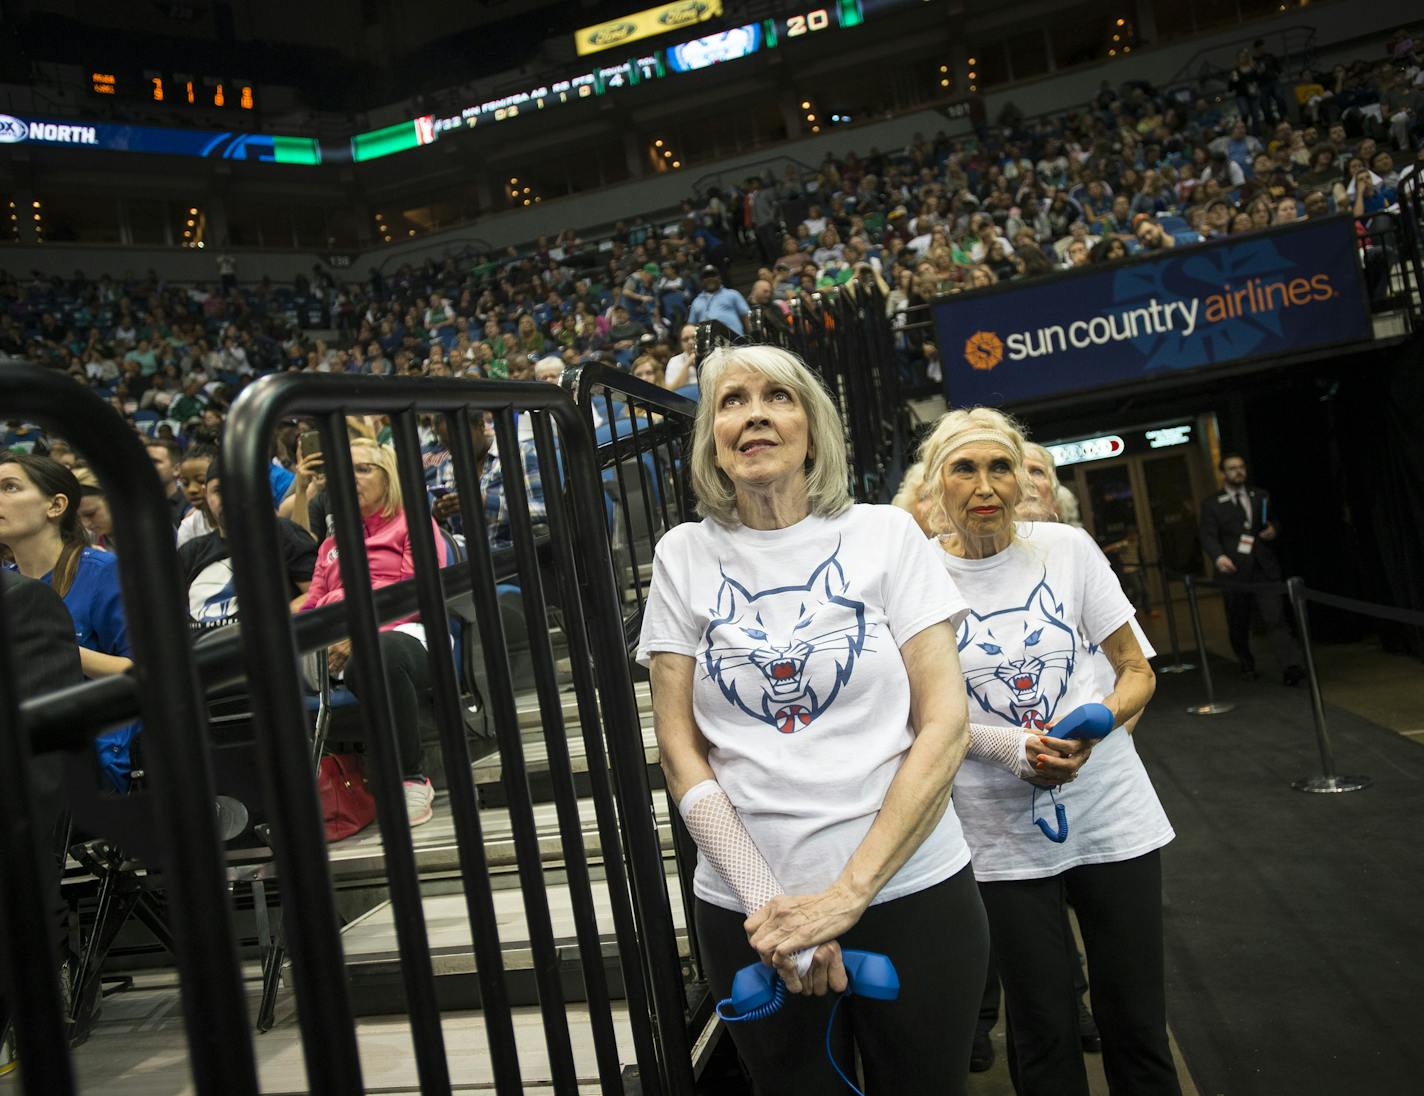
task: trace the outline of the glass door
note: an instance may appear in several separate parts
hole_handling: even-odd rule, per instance
[[[1108,558],[1121,583],[1124,592],[1140,612],[1149,613],[1151,609],[1151,596],[1142,560],[1151,558],[1153,547],[1149,524],[1144,531],[1145,508],[1140,505],[1143,493],[1135,472],[1138,459],[1131,458],[1106,463],[1096,463],[1082,468],[1083,493],[1089,513],[1085,515],[1085,523]]]

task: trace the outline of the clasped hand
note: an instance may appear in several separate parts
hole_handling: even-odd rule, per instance
[[[774,968],[790,993],[805,995],[824,995],[827,991],[842,992],[849,986],[837,938],[855,925],[864,911],[865,905],[837,883],[827,890],[815,895],[777,896],[758,910],[744,922],[749,941],[762,960]],[[795,958],[797,953],[808,947],[815,947],[812,963],[804,978],[797,970]]]
[[[1045,735],[1037,736],[1029,735],[1025,737],[1025,755],[1036,776],[1028,779],[1029,783],[1042,787],[1059,787],[1075,779],[1079,771],[1088,759],[1097,740],[1060,739]]]

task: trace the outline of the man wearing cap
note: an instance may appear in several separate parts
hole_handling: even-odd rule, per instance
[[[655,282],[660,272],[658,264],[649,262],[628,277],[623,286],[622,297],[631,315],[645,323],[651,322],[656,305]]]
[[[749,307],[744,297],[737,291],[723,286],[720,270],[715,266],[710,264],[703,267],[701,277],[702,291],[693,301],[689,312],[688,323],[697,324],[710,320],[720,321],[739,336],[745,334],[744,320],[749,313]]]

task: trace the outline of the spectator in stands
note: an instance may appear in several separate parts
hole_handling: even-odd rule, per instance
[[[1140,248],[1144,251],[1150,252],[1167,250],[1175,247],[1175,241],[1172,236],[1165,232],[1158,223],[1146,214],[1138,214],[1134,219],[1134,227],[1133,232]]]
[[[112,515],[108,505],[106,493],[91,470],[86,467],[74,469],[75,478],[80,484],[81,492],[77,505],[79,517],[92,545],[107,552],[116,552],[113,536],[113,524]]]
[[[643,326],[631,318],[627,309],[620,304],[611,309],[611,321],[607,334],[617,355],[621,361],[631,361],[632,353],[641,337],[648,332]]]
[[[745,334],[744,320],[749,313],[749,308],[744,297],[737,291],[723,286],[721,273],[716,266],[709,265],[702,267],[702,291],[693,301],[687,318],[690,324],[699,324],[707,320],[718,320],[739,336]]]
[[[428,638],[419,619],[412,617],[380,626],[380,646],[391,703],[409,822],[413,827],[429,821],[433,814],[434,791],[425,773],[418,718],[420,702],[430,687],[427,653]],[[414,573],[406,518],[393,450],[369,440],[353,441],[351,450],[372,587],[378,588],[412,578]],[[326,538],[320,546],[310,586],[300,606],[304,612],[345,599],[335,537]],[[330,673],[342,676],[347,686],[359,696],[366,691],[363,670],[353,659],[351,640],[341,640],[326,649]],[[447,562],[444,540],[432,522],[438,559],[442,566]]]
[[[1101,235],[1130,235],[1132,231],[1131,208],[1131,201],[1128,195],[1120,193],[1112,197],[1110,213],[1098,222],[1097,228]]]
[[[705,521],[677,526],[659,541],[637,658],[651,669],[657,735],[667,786],[698,846],[696,926],[713,993],[723,997],[752,950],[774,965],[792,995],[779,1024],[731,1024],[730,1033],[757,1089],[825,1093],[838,1086],[823,1041],[832,994],[845,988],[840,945],[892,952],[913,937],[920,978],[903,980],[898,1000],[856,1014],[832,1055],[845,1062],[857,1046],[870,1089],[962,1093],[988,944],[948,791],[964,747],[965,695],[959,692],[953,631],[964,609],[913,520],[889,507],[850,506],[840,418],[816,378],[793,356],[765,346],[717,350],[702,367],[704,390],[692,447],[693,483]],[[818,654],[837,663],[839,686],[818,680]],[[695,683],[695,666],[706,656],[716,668],[709,689]],[[784,756],[787,743],[800,744],[791,781]],[[880,638],[864,644],[866,626]],[[712,570],[695,561],[720,559]]]
[[[189,504],[189,509],[178,526],[177,542],[179,546],[190,540],[211,532],[212,527],[206,506],[206,482],[209,465],[217,455],[217,449],[212,445],[194,444],[184,454],[179,467],[179,483]]]
[[[202,393],[203,383],[197,376],[190,376],[184,385],[182,395],[175,398],[170,404],[169,413],[170,417],[184,423],[194,416],[201,416],[208,403]]]
[[[1053,264],[1039,247],[1030,244],[1018,249],[1013,256],[1014,278],[1021,280],[1031,279],[1052,273],[1054,269]]]
[[[83,490],[71,471],[50,458],[16,451],[0,453],[0,544],[9,549],[20,574],[49,583],[63,598],[74,623],[74,632],[85,677],[96,678],[124,673],[132,667],[116,557],[90,545],[81,524],[77,506]],[[100,769],[107,782],[118,791],[127,790],[131,768],[130,744],[139,727],[138,723],[101,733],[95,740]]]
[[[1264,124],[1266,118],[1262,93],[1262,73],[1255,63],[1250,50],[1243,49],[1238,53],[1235,66],[1227,78],[1228,89],[1235,99],[1241,127],[1257,128]]]
[[[178,466],[181,461],[181,449],[174,441],[154,437],[148,441],[145,446],[172,510],[172,520],[176,530],[189,507],[189,502],[178,482]]]
[[[178,553],[179,569],[188,599],[190,624],[202,628],[230,624],[239,618],[224,516],[221,465],[215,454],[207,463],[204,480],[203,508],[211,515],[211,529],[180,545]],[[287,579],[286,594],[294,610],[300,609],[310,586],[317,556],[317,544],[308,531],[287,519],[278,517],[278,543]]]
[[[649,262],[625,280],[622,291],[622,298],[631,315],[635,315],[644,322],[650,324],[656,311],[656,280],[662,271],[657,263]]]
[[[660,387],[666,387],[664,368],[658,363],[657,359],[651,356],[643,356],[635,361],[631,370],[632,376],[647,383]]]
[[[1096,264],[1110,262],[1126,258],[1128,253],[1125,245],[1120,238],[1114,236],[1101,239],[1092,249],[1089,257],[1091,263]]]
[[[1306,219],[1315,219],[1330,215],[1329,198],[1320,190],[1314,190],[1307,193],[1302,203]]]
[[[974,608],[959,643],[975,714],[969,758],[956,780],[954,801],[975,854],[975,872],[990,920],[1012,1036],[1014,1085],[1022,1092],[1087,1092],[1071,967],[1074,954],[1064,915],[1064,895],[1072,900],[1086,944],[1109,1084],[1120,1091],[1179,1093],[1166,1033],[1159,849],[1174,836],[1125,727],[1151,698],[1155,678],[1130,624],[1135,614],[1106,563],[1081,535],[1049,522],[1015,523],[1015,509],[1031,490],[1024,465],[1022,432],[1013,421],[990,408],[948,412],[921,449],[930,500],[929,523],[940,535],[945,565]],[[998,687],[1014,656],[984,630],[986,618],[1023,612],[1037,603],[1044,629],[1035,658],[1066,666],[1049,688],[1036,681],[1031,696]],[[1120,731],[1088,741],[1053,738],[1052,725],[1087,703],[1104,703]],[[1065,806],[1075,827],[1072,847],[1049,840],[1050,822],[1034,827],[1045,785]],[[1080,637],[1104,650],[1113,672],[1105,676],[1076,655]],[[1046,640],[1066,657],[1041,648]]]
[[[504,469],[492,425],[482,417],[477,424],[472,423],[472,441],[480,471],[479,496],[484,505],[485,525],[490,546],[494,550],[511,548],[513,541],[508,505],[504,489]],[[547,514],[536,448],[531,435],[520,438],[518,462],[509,462],[524,476],[524,485],[531,522],[537,534],[547,529]],[[435,500],[433,512],[436,519],[455,525],[462,516],[462,499],[453,478],[453,463],[449,467],[450,478],[437,485],[444,491]],[[436,425],[443,444],[448,447],[448,423],[442,415]],[[596,418],[600,410],[595,407]]]
[[[696,345],[697,327],[692,324],[686,324],[681,329],[679,336],[679,353],[673,356],[668,363],[665,375],[667,385],[670,389],[677,390],[697,383],[696,354]]]
[[[1288,113],[1286,100],[1280,88],[1280,77],[1282,73],[1282,65],[1280,59],[1267,50],[1263,39],[1256,39],[1252,46],[1252,60],[1258,76],[1258,83],[1261,106],[1268,121],[1275,122],[1285,119]]]

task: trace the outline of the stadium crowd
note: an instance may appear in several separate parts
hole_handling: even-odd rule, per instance
[[[1169,93],[1136,80],[1115,89],[1106,80],[1090,105],[1051,117],[1024,119],[1011,107],[970,137],[918,136],[904,149],[828,156],[814,173],[789,167],[780,179],[756,179],[689,199],[671,222],[636,216],[587,244],[572,229],[498,255],[451,257],[344,282],[323,266],[287,286],[266,277],[238,285],[230,256],[220,256],[221,284],[178,286],[156,276],[19,279],[0,271],[0,352],[62,368],[102,393],[148,433],[186,444],[215,442],[230,401],[253,376],[276,369],[528,379],[593,355],[674,389],[694,383],[684,326],[715,317],[740,334],[752,306],[790,309],[803,296],[852,283],[877,285],[899,328],[900,367],[910,382],[938,379],[937,350],[908,319],[912,309],[940,297],[1340,212],[1355,216],[1371,292],[1382,293],[1392,249],[1382,215],[1396,208],[1401,177],[1417,169],[1424,89],[1424,38],[1398,31],[1378,57],[1289,80],[1262,44],[1240,54],[1221,95],[1204,88]],[[734,261],[746,277],[741,291],[730,285]]]

